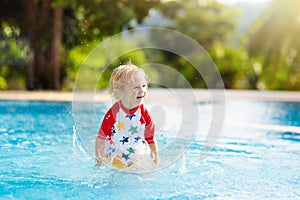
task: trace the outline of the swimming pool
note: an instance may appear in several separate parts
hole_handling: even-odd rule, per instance
[[[300,164],[300,102],[263,101],[240,99],[232,99],[226,102],[226,122],[221,136],[216,145],[204,159],[199,157],[199,153],[203,148],[203,133],[207,131],[209,111],[213,103],[205,101],[198,103],[200,124],[199,135],[181,158],[170,165],[156,172],[141,174],[122,173],[107,167],[96,168],[93,161],[79,149],[84,148],[76,136],[76,128],[73,121],[72,104],[65,102],[17,101],[0,100],[0,199],[7,199],[255,199],[299,199],[300,172],[299,168]],[[110,103],[99,103],[95,106],[99,114],[98,120],[92,121],[84,125],[87,131],[98,129],[99,121]],[[172,135],[170,130],[166,129],[161,131],[157,138],[161,150]],[[82,116],[94,114],[90,110],[82,109]],[[95,133],[91,132],[91,138],[95,138]]]

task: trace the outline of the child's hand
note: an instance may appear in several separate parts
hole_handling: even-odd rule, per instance
[[[154,166],[157,168],[159,163],[159,161],[158,148],[156,143],[151,143],[153,144],[149,144],[149,146],[151,150],[150,155],[153,161]]]
[[[156,168],[158,168],[159,161],[158,154],[157,152],[151,152],[151,158],[153,162],[153,166]]]
[[[101,166],[103,161],[105,160],[105,157],[101,156],[103,155],[104,145],[105,141],[101,139],[98,137],[96,137],[95,152],[95,156],[96,162],[95,166]]]
[[[158,168],[159,161],[157,157],[153,160],[153,163],[156,169],[157,168]]]
[[[95,166],[96,166],[100,167],[102,164],[103,160],[100,158],[96,158],[96,162]]]

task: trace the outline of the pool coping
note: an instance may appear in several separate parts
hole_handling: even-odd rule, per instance
[[[265,100],[295,102],[300,102],[300,91],[268,91],[246,90],[213,90],[197,89],[193,89],[192,91],[197,101],[206,101],[211,99],[213,93],[219,98],[224,98],[224,93],[226,99],[242,99],[261,100]],[[16,91],[11,90],[7,91],[0,91],[0,100],[26,100],[49,101],[57,101],[72,102],[77,96],[84,96],[89,97],[82,101],[102,101],[107,102],[112,101],[112,99],[107,91],[103,90],[95,92],[75,92],[45,91]],[[158,89],[150,88],[148,93],[147,101],[158,101],[163,103],[168,101],[168,96],[170,92],[183,95],[189,91],[189,95],[191,90],[182,89]],[[91,99],[90,97],[94,97]]]

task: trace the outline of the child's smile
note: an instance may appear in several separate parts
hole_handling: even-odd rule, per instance
[[[147,84],[145,78],[142,74],[138,74],[133,78],[132,82],[125,86],[124,90],[123,90],[121,95],[121,99],[120,99],[124,106],[128,109],[132,109],[141,104],[142,104],[147,94]]]

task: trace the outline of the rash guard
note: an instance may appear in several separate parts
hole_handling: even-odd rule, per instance
[[[118,163],[120,161],[123,166],[129,166],[133,164],[141,153],[144,152],[146,147],[145,142],[149,144],[154,143],[154,125],[152,119],[144,105],[142,104],[138,106],[131,110],[126,109],[121,102],[116,102],[107,112],[105,115],[100,128],[98,132],[98,137],[105,140],[105,152],[110,158],[114,159],[118,159]]]

